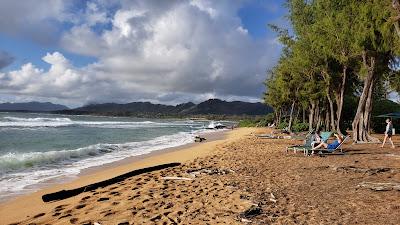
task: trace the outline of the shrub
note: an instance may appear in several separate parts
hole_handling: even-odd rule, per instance
[[[279,129],[284,129],[288,127],[288,123],[286,122],[282,122],[276,127]]]
[[[309,129],[309,125],[308,123],[304,123],[301,122],[297,123],[293,125],[293,129],[291,129],[295,132],[299,132],[306,131]]]
[[[258,121],[249,119],[243,119],[245,120],[240,120],[239,123],[239,127],[254,127],[256,126]]]

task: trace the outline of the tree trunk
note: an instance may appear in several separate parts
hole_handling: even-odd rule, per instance
[[[336,130],[340,136],[341,134],[342,136],[340,125],[341,120],[342,112],[344,101],[344,97],[345,87],[347,76],[347,66],[344,66],[343,68],[342,81],[339,94],[337,98],[336,97],[337,105],[336,117],[337,119],[336,126]]]
[[[334,105],[329,92],[327,93],[327,97],[329,104],[329,108],[330,114],[329,112],[330,118],[330,124],[327,124],[326,123],[327,130],[329,126],[330,125],[330,128],[332,131],[335,130],[336,126],[335,128],[335,120],[334,109]],[[327,117],[329,118],[328,114]]]
[[[280,108],[278,118],[278,123],[275,125],[277,126],[281,123],[282,109],[283,108]]]
[[[325,113],[325,125],[324,123],[325,130],[329,130],[330,124],[330,109],[329,111],[328,107]]]
[[[398,15],[399,16],[397,16],[393,19],[397,35],[400,37],[400,30],[399,26],[400,16],[400,4],[399,0],[393,0],[392,2],[392,6],[395,11],[397,11]]]
[[[317,108],[317,117],[316,126],[316,130],[319,130],[321,126],[321,121],[323,120],[322,116],[322,112],[323,110],[318,107]]]
[[[311,132],[313,130],[314,118],[315,110],[315,106],[316,106],[314,101],[311,102],[311,107],[309,109],[309,131]]]
[[[317,131],[319,128],[320,112],[321,110],[319,106],[319,100],[316,105],[314,117],[313,126]]]
[[[368,69],[367,75],[364,80],[364,85],[362,93],[360,97],[358,106],[356,114],[352,124],[353,132],[353,140],[355,143],[360,142],[380,142],[377,138],[372,137],[369,132],[370,132],[370,120],[372,108],[372,94],[374,86],[375,79],[375,75],[374,71],[375,67],[375,57],[371,57],[370,56],[368,60],[365,51],[363,54],[363,65]]]
[[[396,32],[399,37],[400,37],[400,32],[399,21],[395,21],[394,23]]]
[[[296,116],[294,122],[298,122],[301,120],[299,119],[300,113],[300,107],[298,107],[297,110]]]
[[[288,131],[291,132],[292,125],[293,119],[293,115],[295,103],[295,101],[293,101],[291,106],[290,115],[288,126]]]
[[[304,106],[302,109],[302,122],[305,123],[306,123],[306,114]]]

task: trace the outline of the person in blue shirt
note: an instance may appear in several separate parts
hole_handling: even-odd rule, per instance
[[[325,149],[332,152],[343,142],[343,138],[339,135],[335,133],[334,135],[336,138],[336,140],[330,144],[323,142],[318,145],[312,149],[312,154],[314,154],[314,151],[320,149]]]
[[[392,140],[393,130],[393,126],[392,122],[390,118],[386,119],[386,121],[387,125],[385,131],[385,135],[381,148],[383,148],[387,140],[388,138],[392,146],[392,148],[396,148],[395,147]]]

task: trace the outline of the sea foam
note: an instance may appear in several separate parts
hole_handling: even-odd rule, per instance
[[[62,179],[74,177],[84,169],[117,161],[129,157],[146,154],[155,151],[187,144],[193,141],[193,134],[186,132],[181,132],[171,135],[161,136],[151,140],[118,144],[98,144],[76,149],[68,150],[41,152],[19,153],[10,153],[0,156],[0,192],[6,197],[25,192],[34,190],[34,185],[54,179]]]

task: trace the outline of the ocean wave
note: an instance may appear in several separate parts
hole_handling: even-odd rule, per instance
[[[30,118],[12,117],[2,117],[7,121],[25,122],[71,122],[73,121],[69,118],[62,117],[58,118],[54,118],[40,117]]]
[[[3,121],[0,121],[0,127],[18,127],[22,128],[47,127],[56,127],[79,126],[89,127],[106,128],[130,128],[152,126],[169,126],[174,124],[172,123],[158,123],[151,121],[86,121],[72,120],[69,118],[59,117],[61,118],[52,118],[40,117],[32,118],[10,117],[2,117]]]
[[[7,173],[14,170],[18,170],[49,165],[55,165],[61,163],[63,164],[78,161],[82,159],[113,153],[110,159],[113,158],[121,158],[119,154],[124,153],[123,158],[131,154],[141,153],[139,154],[147,153],[147,150],[161,149],[178,145],[184,144],[193,139],[191,134],[182,132],[177,134],[158,137],[151,140],[139,142],[133,142],[118,144],[101,143],[80,148],[68,150],[51,151],[43,152],[13,153],[8,153],[0,156],[0,171]]]
[[[0,156],[0,170],[5,172],[9,172],[15,170],[32,167],[39,166],[47,164],[54,164],[63,161],[76,159],[98,155],[108,153],[112,151],[117,150],[116,146],[109,144],[97,144],[86,147],[70,150],[53,151],[43,152],[16,153],[8,153],[4,155]]]
[[[69,118],[65,117],[35,117],[31,118],[15,117],[3,117],[0,123],[0,128],[25,128],[54,127],[52,128],[65,127],[76,126],[98,128],[121,129],[134,129],[148,127],[174,127],[191,126],[196,125],[201,126],[204,124],[195,123],[191,121],[163,121],[161,122],[147,121],[95,121],[73,120]]]
[[[16,194],[36,190],[35,185],[45,181],[61,179],[64,180],[76,176],[80,171],[84,169],[117,161],[129,157],[147,154],[151,152],[168,148],[175,147],[193,142],[193,134],[185,132],[177,133],[177,134],[162,136],[146,141],[117,144],[98,144],[76,149],[59,151],[41,152],[19,153],[20,154],[10,153],[0,156],[0,193],[4,194],[4,197],[11,196]]]

